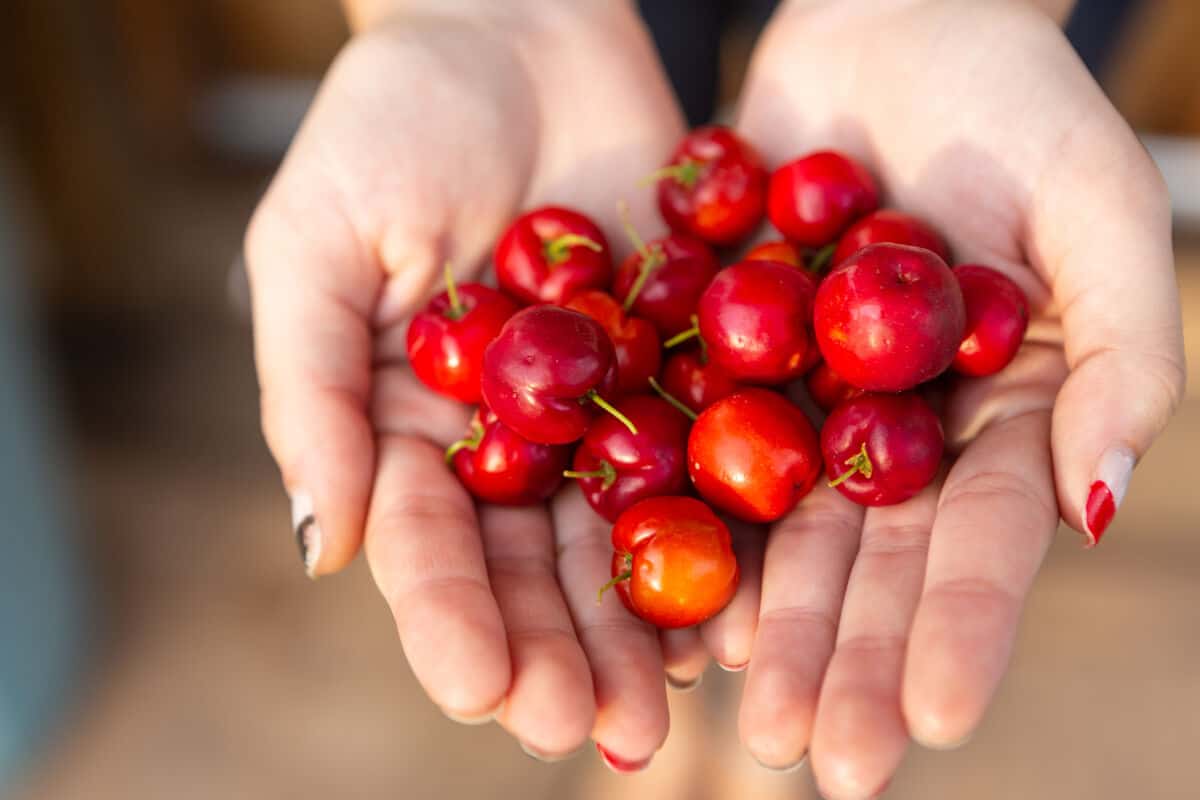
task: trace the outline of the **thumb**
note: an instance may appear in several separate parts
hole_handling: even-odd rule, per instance
[[[1064,521],[1086,535],[1090,547],[1101,538],[1124,498],[1136,464],[1168,422],[1182,398],[1185,380],[1181,318],[1172,251],[1169,202],[1161,176],[1124,123],[1117,120],[1120,128],[1096,140],[1106,153],[1083,154],[1061,175],[1048,176],[1043,185],[1052,187],[1036,206],[1046,213],[1035,217],[1032,230],[1035,248],[1048,271],[1056,300],[1062,312],[1065,348],[1070,374],[1056,401],[1052,424],[1052,448],[1059,505]],[[1097,172],[1095,164],[1116,165]]]
[[[293,507],[293,526],[306,571],[312,577],[338,570],[353,558],[361,543],[374,468],[374,439],[368,419],[371,372],[370,313],[382,281],[379,269],[356,247],[357,239],[339,216],[321,209],[291,210],[303,187],[281,188],[282,175],[264,200],[246,235],[246,256],[252,296],[256,364],[260,381],[262,424],[267,443],[280,467]],[[291,198],[286,205],[278,201],[281,190]]]

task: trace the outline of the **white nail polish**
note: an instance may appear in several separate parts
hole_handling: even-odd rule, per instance
[[[322,549],[322,532],[315,519],[311,496],[305,492],[298,492],[292,495],[292,526],[306,573],[310,578],[314,577],[315,568],[319,561]]]
[[[1115,506],[1119,507],[1127,491],[1136,462],[1136,458],[1132,451],[1124,447],[1112,447],[1103,454],[1097,466],[1095,480],[1103,481],[1112,493]]]

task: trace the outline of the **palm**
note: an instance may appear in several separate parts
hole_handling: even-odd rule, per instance
[[[973,730],[1005,668],[1020,607],[1059,519],[1053,469],[1071,469],[1069,461],[1051,458],[1051,417],[1056,401],[1097,387],[1086,368],[1078,369],[1064,387],[1068,360],[1086,356],[1079,333],[1065,355],[1061,311],[1078,331],[1086,313],[1078,271],[1063,267],[1089,221],[1085,187],[1099,156],[1111,179],[1136,179],[1134,191],[1146,184],[1144,157],[1052,24],[1019,4],[965,7],[953,2],[918,2],[858,16],[832,5],[826,12],[785,12],[763,39],[749,79],[738,125],[775,164],[818,146],[840,148],[866,161],[887,189],[887,202],[926,218],[948,237],[958,260],[996,266],[1018,282],[1029,296],[1035,317],[1019,358],[998,377],[948,384],[944,413],[954,461],[942,479],[909,503],[864,512],[822,487],[772,530],[766,546],[759,619],[740,721],[742,737],[765,764],[790,764],[811,748],[817,779],[828,793],[865,796],[882,788],[896,767],[910,736],[945,747]],[[1062,513],[1077,523],[1077,498]],[[980,47],[979,30],[987,30],[987,47]]]

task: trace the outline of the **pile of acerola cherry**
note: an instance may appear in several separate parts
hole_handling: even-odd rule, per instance
[[[583,214],[561,207],[536,208],[513,221],[493,253],[499,290],[476,283],[455,285],[447,267],[447,287],[411,322],[407,342],[413,370],[429,387],[464,402],[479,404],[467,435],[448,449],[446,459],[468,491],[482,502],[515,505],[545,502],[566,478],[577,479],[590,506],[613,525],[612,583],[629,610],[660,628],[693,625],[721,611],[735,592],[739,573],[727,526],[713,510],[752,523],[771,522],[790,512],[824,472],[830,485],[862,506],[890,505],[912,498],[935,478],[943,456],[944,432],[923,387],[950,369],[967,376],[992,375],[1010,362],[1022,342],[1028,320],[1027,300],[1013,281],[985,265],[946,266],[951,254],[941,236],[923,221],[900,211],[880,208],[880,191],[867,169],[835,151],[814,152],[768,173],[752,147],[727,128],[707,126],[686,136],[667,165],[652,176],[670,236],[646,242],[625,222],[636,252],[614,269],[604,233]],[[736,263],[722,268],[714,248],[731,248],[758,228],[765,213],[784,239],[755,246]],[[808,416],[783,391],[802,378],[814,408],[827,414],[818,434]]]

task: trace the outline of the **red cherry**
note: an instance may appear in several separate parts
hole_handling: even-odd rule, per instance
[[[664,390],[696,413],[700,413],[717,401],[732,394],[741,387],[729,373],[719,366],[705,358],[702,351],[684,351],[670,355],[663,368],[661,384]]]
[[[646,499],[632,506],[620,515],[612,531],[613,556],[612,565],[613,585],[627,608],[641,619],[661,628],[680,628],[698,624],[720,612],[731,600],[739,582],[739,571],[728,528],[705,504],[690,497],[668,497]]]
[[[485,401],[504,424],[531,441],[548,444],[566,444],[582,437],[599,409],[617,413],[604,398],[612,396],[616,386],[616,362],[611,341],[598,323],[578,312],[555,306],[543,305],[523,309],[511,318],[485,352],[481,385]]]
[[[613,344],[617,363],[617,391],[623,395],[646,391],[649,379],[658,375],[662,356],[661,345],[655,328],[649,321],[627,315],[616,300],[609,294],[595,290],[589,290],[576,295],[564,306],[584,314],[601,324]]]
[[[879,204],[879,190],[872,176],[862,165],[845,155],[835,151],[819,151],[785,164],[771,175],[768,191],[768,216],[776,228],[787,238],[805,246],[818,248],[831,242],[855,219],[876,209]]]
[[[846,381],[823,361],[821,361],[806,374],[805,381],[809,395],[815,404],[823,411],[827,413],[837,406],[853,398],[863,394],[864,390],[853,385]]]
[[[801,268],[805,267],[803,254],[800,248],[790,242],[781,239],[761,243],[750,249],[743,257],[742,261],[762,260],[782,262],[792,266]]]
[[[832,265],[837,266],[868,245],[880,243],[891,243],[919,247],[932,251],[945,261],[950,262],[949,249],[943,238],[928,224],[916,217],[893,209],[883,209],[872,213],[855,222],[842,236],[832,256]]]
[[[811,490],[822,466],[816,433],[802,412],[780,395],[765,389],[744,389],[715,403],[702,413],[692,427],[688,442],[688,463],[690,477],[701,496],[718,508],[751,522],[769,522],[783,517]]]
[[[897,395],[867,394],[849,400],[836,408],[826,420],[821,432],[821,446],[831,486],[853,501],[865,506],[880,506],[900,503],[916,495],[932,481],[938,472],[944,448],[944,437],[940,422],[928,405],[917,394],[906,393]]]
[[[732,244],[745,237],[759,224],[763,216],[768,175],[758,155],[751,146],[727,127],[709,126],[691,131],[680,143],[667,166],[656,172],[659,209],[665,222],[673,229],[717,245]]]
[[[612,277],[612,260],[607,241],[601,229],[585,215],[564,207],[547,206],[530,211],[515,219],[498,241],[494,255],[495,270],[500,287],[525,304],[545,303],[562,304],[584,289],[607,287]]]
[[[989,267],[978,265],[962,265],[952,269],[963,294],[966,316],[965,334],[952,365],[957,372],[971,376],[986,376],[998,372],[1011,362],[1021,345],[1028,325],[1029,311],[1027,299],[1021,289],[1008,277]]]
[[[674,234],[645,244],[631,226],[626,225],[637,250],[617,268],[612,292],[622,303],[624,309],[652,322],[664,339],[688,328],[700,297],[721,266],[710,248],[701,241],[681,234]]]
[[[739,381],[768,384],[781,383],[803,375],[809,351],[815,348],[807,329],[811,320],[815,288],[811,279],[802,271],[782,262],[766,261],[744,261],[720,271],[700,298],[698,313],[698,330],[711,360]]]
[[[480,380],[483,351],[498,334],[504,324],[517,310],[516,304],[503,294],[482,284],[470,283],[457,286],[448,265],[446,271],[447,291],[436,296],[412,319],[407,332],[407,352],[413,371],[422,382],[435,391],[467,403],[478,403],[481,397]]]
[[[617,408],[637,429],[636,435],[611,416],[598,419],[584,436],[567,477],[579,479],[585,497],[594,510],[607,520],[614,521],[626,508],[647,497],[681,494],[687,486],[686,447],[689,419],[665,401],[653,396],[630,396],[617,404]]]
[[[814,311],[814,328],[822,356],[832,369],[852,384],[871,391],[894,392],[907,390],[942,373],[951,363],[962,340],[965,321],[963,297],[952,272],[936,254],[920,248],[890,244],[879,244],[866,247],[830,273],[818,288]]]
[[[541,502],[550,497],[562,483],[563,473],[571,452],[568,446],[539,444],[528,441],[503,424],[490,409],[481,406],[474,414],[466,437],[451,445],[447,452],[447,458],[460,480],[472,495],[485,502],[503,505],[529,505]]]

